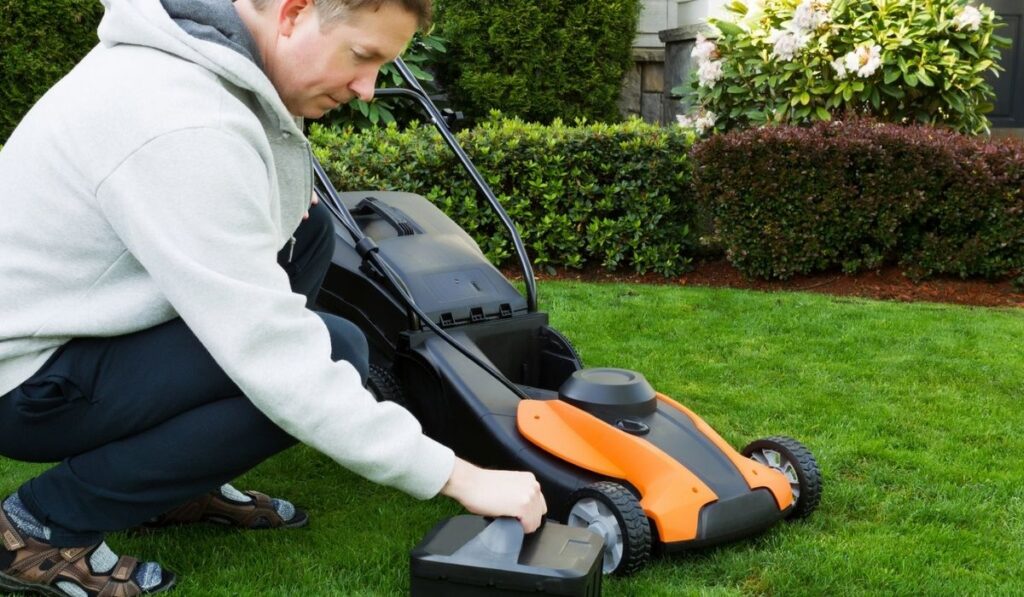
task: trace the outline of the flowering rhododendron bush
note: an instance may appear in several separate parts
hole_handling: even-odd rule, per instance
[[[993,109],[994,92],[982,75],[987,71],[998,71],[999,49],[1010,46],[1010,40],[993,34],[998,25],[993,11],[985,6],[971,6],[963,0],[752,0],[746,3],[736,0],[727,6],[725,14],[708,22],[721,33],[713,40],[699,36],[692,55],[696,63],[691,83],[693,110],[679,121],[702,132],[713,129],[722,130],[772,122],[793,124],[832,119],[834,115],[853,112],[892,122],[915,122],[945,125],[961,132],[982,133],[989,129],[985,114]]]

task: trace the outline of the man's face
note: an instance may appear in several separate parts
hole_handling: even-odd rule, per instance
[[[278,23],[278,35],[273,45],[264,55],[265,70],[291,114],[309,118],[318,118],[328,111],[357,97],[367,101],[372,99],[377,74],[382,65],[393,60],[403,51],[416,30],[417,22],[415,15],[392,3],[383,4],[379,9],[360,9],[322,29],[314,2],[298,0],[285,0],[284,13]]]

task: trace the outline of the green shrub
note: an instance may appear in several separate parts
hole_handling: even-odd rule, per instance
[[[511,0],[504,2],[480,2],[468,0],[445,0],[436,6],[439,34],[451,41],[449,55],[442,69],[442,79],[452,98],[453,106],[472,117],[483,117],[493,108],[527,120],[547,123],[558,117],[569,121],[579,118],[602,121],[620,120],[616,105],[622,79],[631,64],[631,44],[636,32],[640,4],[639,0]]]
[[[989,142],[929,126],[901,126],[867,121],[818,123],[810,127],[766,127],[720,134],[696,145],[693,152],[694,182],[697,197],[713,214],[716,238],[733,264],[748,276],[782,278],[839,267],[851,272],[897,262],[911,278],[921,278],[936,274],[997,278],[1024,271],[1024,145],[1018,141]]]
[[[746,4],[737,0],[728,5],[726,18],[710,20],[722,33],[715,42],[699,39],[694,51],[697,64],[690,87],[695,91],[697,112],[691,117],[701,129],[713,124],[718,131],[767,122],[796,124],[830,119],[837,113],[855,112],[891,122],[941,124],[963,132],[979,133],[989,130],[985,114],[993,109],[994,91],[982,76],[988,71],[998,71],[999,49],[1010,46],[1010,40],[994,35],[996,17],[989,7],[974,8],[964,0],[885,0],[751,0]]]
[[[638,272],[656,271],[665,275],[675,275],[689,266],[692,244],[690,229],[694,206],[688,192],[689,172],[687,153],[693,137],[677,128],[665,129],[634,120],[619,124],[582,124],[570,127],[557,120],[551,126],[544,126],[496,116],[477,127],[459,132],[458,138],[521,231],[532,261],[540,266],[565,266],[577,268],[595,262],[610,270],[629,266]],[[331,129],[313,124],[309,135],[317,154],[340,190],[400,190],[421,194],[439,206],[472,235],[495,264],[507,263],[512,251],[511,241],[446,146],[432,127],[417,126],[360,131]]]
[[[0,0],[0,100],[0,140],[6,140],[27,111],[45,92],[62,77],[97,43],[96,29],[103,14],[103,5],[96,0],[52,0],[45,2],[17,0]]]

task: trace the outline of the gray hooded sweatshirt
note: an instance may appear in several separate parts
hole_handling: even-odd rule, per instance
[[[219,31],[181,15],[174,21],[159,0],[103,0],[107,10],[99,28],[100,44],[31,109],[0,154],[0,397],[26,380],[64,343],[76,337],[124,335],[182,317],[220,366],[256,406],[284,430],[365,477],[425,499],[439,493],[455,465],[452,451],[423,435],[417,421],[398,405],[377,402],[362,386],[357,372],[348,362],[332,362],[329,335],[320,318],[304,307],[305,297],[293,293],[275,258],[298,226],[311,198],[312,182],[308,143],[257,63],[246,32]],[[184,2],[165,0],[173,12]],[[230,6],[227,0],[205,2]]]

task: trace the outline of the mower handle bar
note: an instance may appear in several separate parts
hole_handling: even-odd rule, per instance
[[[537,293],[535,276],[522,239],[514,223],[489,186],[458,142],[448,127],[445,117],[435,105],[419,82],[401,58],[397,58],[394,63],[409,87],[376,89],[375,96],[382,97],[390,96],[408,98],[417,101],[430,117],[433,124],[449,147],[455,154],[472,179],[478,190],[482,193],[509,233],[516,251],[524,278],[528,310],[534,313],[537,309]]]

